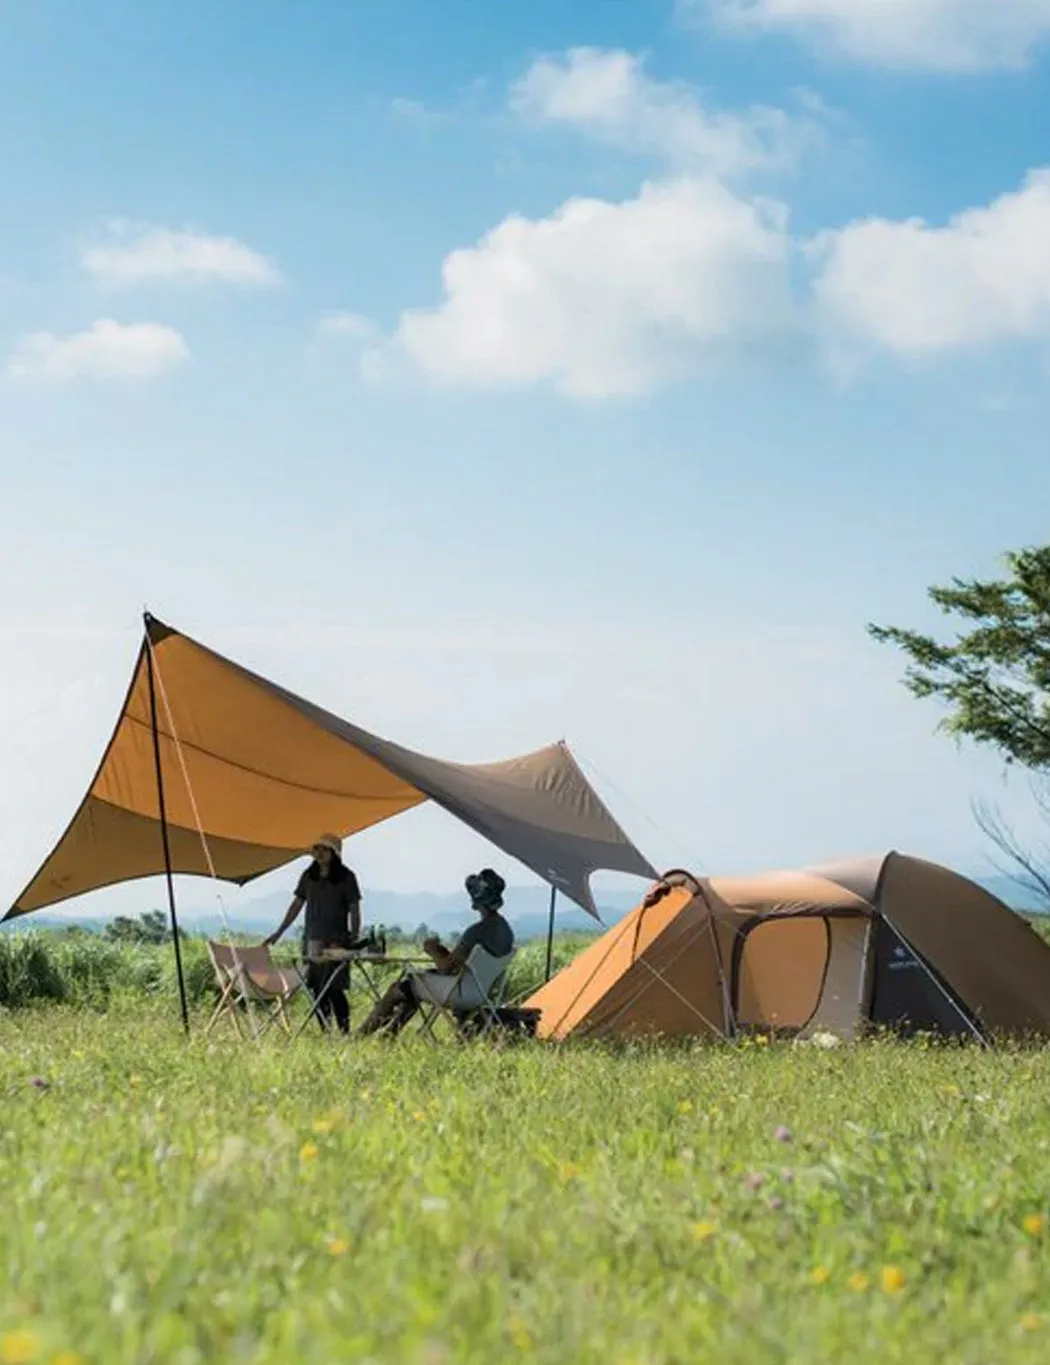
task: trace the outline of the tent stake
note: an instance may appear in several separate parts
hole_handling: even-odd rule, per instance
[[[557,888],[552,884],[550,893],[549,916],[546,952],[545,980],[549,981],[552,974],[553,945]]]
[[[149,621],[147,617],[146,628],[146,651],[151,724],[166,881],[170,921],[172,932],[183,1028],[188,1038],[190,1030],[174,889],[158,727],[155,689],[152,642],[148,635]]]

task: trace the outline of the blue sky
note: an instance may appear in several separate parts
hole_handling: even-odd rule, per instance
[[[1050,471],[1045,452],[1050,294],[1049,4],[1039,0],[602,0],[602,4],[360,3],[13,3],[0,54],[0,534],[0,626],[13,664],[0,679],[0,900],[28,878],[81,794],[119,705],[144,603],[186,631],[382,733],[447,757],[490,759],[565,735],[596,768],[604,795],[652,859],[725,872],[896,845],[973,870],[987,857],[968,806],[973,797],[1000,798],[1023,826],[1025,791],[1004,788],[996,760],[953,748],[898,684],[899,662],[864,636],[867,619],[932,625],[924,589],[955,574],[992,572],[1003,549],[1045,540]],[[482,850],[435,812],[421,812],[366,837],[353,852],[367,884],[451,888]]]

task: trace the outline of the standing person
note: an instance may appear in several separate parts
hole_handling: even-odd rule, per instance
[[[507,957],[514,948],[514,933],[509,923],[501,913],[506,882],[491,867],[466,877],[465,886],[473,909],[480,918],[465,930],[452,950],[432,936],[421,945],[434,964],[434,968],[423,972],[410,972],[394,983],[375,1006],[360,1030],[363,1035],[383,1030],[389,1034],[397,1034],[418,1010],[421,998],[447,1000],[461,985],[457,978],[475,946],[479,945],[495,958]]]
[[[300,878],[291,903],[279,927],[264,942],[268,946],[275,944],[306,907],[302,952],[307,962],[307,985],[316,1001],[334,974],[346,972],[346,963],[325,963],[317,960],[325,948],[347,948],[359,937],[361,925],[361,893],[355,873],[342,862],[342,840],[334,834],[322,834],[311,848],[312,861]],[[319,1022],[324,1029],[327,1021],[333,1014],[341,1032],[349,1033],[350,1011],[344,981],[333,981],[321,1004]]]

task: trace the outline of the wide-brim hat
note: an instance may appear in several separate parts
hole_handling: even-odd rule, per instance
[[[340,837],[331,833],[324,833],[314,840],[311,848],[323,847],[327,848],[337,856],[341,857],[342,849],[342,841]]]

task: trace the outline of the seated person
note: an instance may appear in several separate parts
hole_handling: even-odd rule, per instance
[[[422,946],[435,965],[433,970],[409,973],[393,984],[374,1008],[360,1030],[362,1034],[370,1034],[382,1029],[391,1034],[397,1033],[417,1011],[422,999],[445,1004],[457,991],[464,992],[464,1004],[471,999],[471,985],[456,979],[474,947],[479,945],[493,957],[502,958],[510,954],[514,946],[514,933],[501,912],[505,881],[493,869],[485,869],[466,878],[465,885],[473,908],[479,915],[479,920],[467,928],[451,951],[435,937],[428,938]]]

